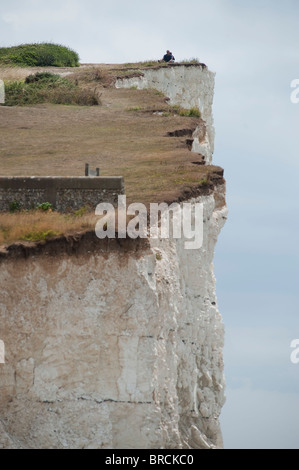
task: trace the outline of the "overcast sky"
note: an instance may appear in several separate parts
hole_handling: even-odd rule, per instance
[[[214,162],[224,167],[227,184],[229,220],[221,235],[216,249],[215,266],[219,306],[226,328],[225,367],[227,386],[227,402],[223,410],[222,421],[225,448],[299,448],[299,366],[290,362],[290,342],[299,337],[298,293],[299,265],[298,235],[299,167],[299,105],[290,103],[291,81],[299,77],[299,2],[295,0],[179,0],[123,1],[33,0],[0,0],[0,47],[22,43],[50,41],[67,45],[78,52],[82,63],[121,63],[160,58],[169,48],[178,60],[197,57],[217,73],[214,106],[216,141]]]

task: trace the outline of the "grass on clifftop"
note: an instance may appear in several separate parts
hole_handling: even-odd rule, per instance
[[[206,126],[199,116],[198,110],[185,110],[171,105],[166,97],[156,90],[116,89],[113,84],[120,71],[124,74],[136,73],[136,69],[126,70],[124,66],[92,65],[74,69],[64,68],[59,70],[51,68],[41,70],[37,68],[0,67],[0,78],[12,81],[22,81],[23,85],[32,86],[36,94],[41,92],[43,79],[36,81],[36,74],[42,71],[48,73],[48,86],[52,80],[53,90],[58,83],[72,90],[77,87],[96,94],[101,99],[101,106],[88,106],[48,104],[28,104],[24,106],[0,107],[0,127],[2,137],[0,143],[1,176],[84,176],[86,162],[93,168],[99,167],[102,176],[124,176],[127,205],[137,201],[146,205],[157,202],[171,202],[188,198],[195,191],[205,194],[213,187],[213,180],[220,168],[201,164],[201,156],[190,152],[190,139],[194,130],[199,126],[204,134]],[[0,214],[0,244],[21,240],[43,240],[57,235],[95,228],[95,215],[82,212],[75,217],[54,212],[30,211],[20,211],[13,214],[8,213]],[[65,76],[51,76],[54,72]],[[66,78],[69,83],[65,85]]]
[[[38,210],[31,210],[12,213],[0,213],[0,245],[9,244],[18,240],[32,242],[43,241],[56,236],[63,235],[74,234],[81,231],[94,230],[98,218],[87,212],[83,211],[72,214],[61,214],[57,212]]]
[[[5,106],[15,106],[32,105],[40,103],[69,104],[85,105],[87,106],[100,104],[100,98],[94,90],[80,87],[74,82],[55,74],[48,72],[38,72],[38,73],[30,75],[24,81],[20,80],[16,81],[5,81]]]
[[[30,67],[39,66],[46,67],[44,66],[61,67],[75,67],[79,66],[79,57],[77,53],[69,48],[64,46],[51,43],[37,43],[33,44],[24,44],[22,45],[4,48],[0,48],[0,64],[7,65],[29,66]]]

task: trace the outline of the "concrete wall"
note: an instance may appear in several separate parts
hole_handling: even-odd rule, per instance
[[[119,194],[124,194],[124,181],[122,177],[0,177],[0,211],[9,211],[11,203],[15,201],[19,203],[22,209],[30,209],[36,207],[37,204],[47,202],[51,203],[55,209],[62,212],[66,212],[72,210],[76,210],[86,205],[94,208],[100,203],[104,201],[117,205]]]

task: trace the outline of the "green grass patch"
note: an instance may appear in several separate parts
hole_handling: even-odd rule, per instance
[[[33,44],[24,44],[22,45],[4,48],[0,48],[0,64],[9,65],[30,66],[28,67],[37,66],[68,67],[75,67],[79,66],[79,57],[77,53],[69,48],[64,46],[50,43],[37,43]]]
[[[39,83],[39,86],[43,86],[48,85],[51,83],[54,83],[60,80],[62,78],[58,75],[50,72],[39,72],[35,74],[32,74],[26,77],[25,82],[27,84],[36,83],[34,84]]]
[[[199,185],[203,187],[208,187],[210,183],[209,178],[205,178],[203,179],[202,179],[199,181]]]
[[[185,117],[192,117],[199,118],[201,117],[201,113],[199,109],[197,107],[193,107],[189,109],[182,108],[181,106],[177,105],[173,105],[170,107],[171,111],[180,116]]]
[[[74,212],[73,216],[76,217],[83,217],[87,212],[88,214],[89,208],[86,206],[84,206]]]
[[[44,203],[37,204],[36,209],[44,211],[48,211],[53,209],[53,208],[52,204],[48,202],[44,202]]]
[[[100,100],[95,90],[82,88],[74,82],[55,74],[42,72],[34,75],[29,75],[25,80],[25,82],[21,81],[5,82],[5,106],[17,106],[32,105],[42,103],[49,103],[58,104],[91,106],[100,104]]]
[[[141,66],[146,67],[152,67],[157,65],[157,61],[153,61],[149,60],[151,61],[145,61],[140,63]]]
[[[94,229],[97,219],[94,214],[84,210],[81,211],[81,214],[62,214],[52,210],[41,210],[36,208],[31,210],[19,210],[14,213],[4,212],[0,212],[0,246],[7,243],[11,243],[19,240],[33,242],[37,242],[47,240],[60,235],[70,233],[76,233],[81,231]],[[49,204],[45,203],[46,207]]]
[[[193,107],[189,109],[185,109],[181,108],[178,110],[178,114],[181,116],[192,117],[200,118],[201,116],[200,110],[198,108],[194,107]]]
[[[11,202],[9,207],[10,211],[10,213],[12,213],[17,212],[21,210],[21,206],[20,202],[15,200]]]
[[[143,61],[134,63],[125,63],[123,66],[127,68],[131,68],[142,67],[140,68],[147,67],[151,67],[156,66],[158,65],[158,61],[152,60],[145,60],[147,61]]]
[[[192,58],[188,59],[184,59],[179,62],[182,64],[199,64],[201,63],[199,59],[197,58]]]
[[[131,112],[143,110],[142,109],[140,106],[134,106],[136,107],[133,107],[126,109],[127,112]]]
[[[60,232],[57,232],[53,230],[49,230],[45,231],[34,231],[30,232],[23,237],[24,240],[33,242],[42,241],[52,238],[61,234]]]

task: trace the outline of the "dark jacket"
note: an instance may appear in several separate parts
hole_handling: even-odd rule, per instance
[[[170,60],[175,60],[174,55],[173,57],[172,53],[168,54],[165,54],[163,58],[164,61],[167,62],[172,61]]]

